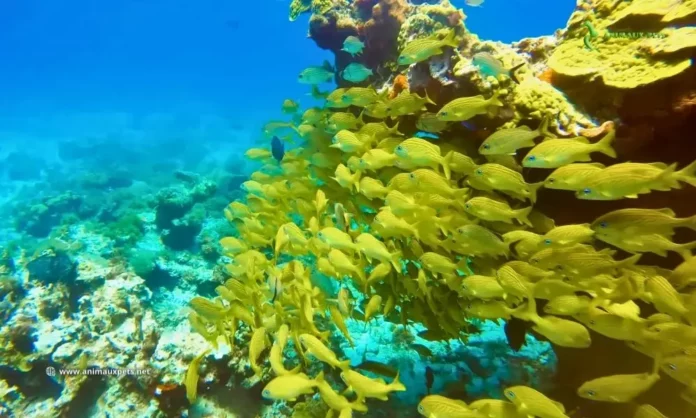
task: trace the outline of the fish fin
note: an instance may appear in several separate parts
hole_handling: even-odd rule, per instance
[[[459,45],[459,40],[456,39],[456,32],[454,28],[453,28],[442,41],[442,44],[454,48],[455,50],[458,49]]]
[[[529,207],[518,209],[515,214],[517,220],[526,225],[533,227],[533,225],[529,219],[528,218],[529,215],[533,208],[533,206],[529,206]]]
[[[611,130],[598,142],[595,145],[597,151],[602,153],[612,158],[617,158],[616,151],[612,148],[612,144],[616,136],[615,130]]]
[[[323,65],[322,63],[322,68],[323,68],[329,71],[334,72],[335,70],[334,66],[331,65],[328,60],[324,60]]]
[[[520,82],[517,76],[516,71],[520,69],[521,67],[525,65],[525,62],[523,62],[509,69],[509,73],[510,77],[516,84],[520,84]]]
[[[693,256],[692,251],[696,246],[696,241],[689,243],[687,243],[679,245],[679,249],[678,252],[686,262],[688,260]]]
[[[550,125],[551,117],[548,113],[541,118],[540,124],[537,130],[540,133],[538,134],[544,137],[544,139],[555,138],[555,135],[554,135],[548,130]]]
[[[453,155],[453,151],[448,152],[444,158],[443,159],[441,164],[443,168],[444,173],[447,180],[451,180],[451,162]]]
[[[660,209],[655,209],[655,211],[671,217],[675,217],[676,215],[676,214],[672,209],[668,208],[662,208]]]
[[[341,361],[339,362],[338,367],[339,368],[342,370],[347,370],[350,366],[351,361],[348,359],[349,360]]]
[[[692,186],[696,187],[696,161],[693,162],[677,172],[676,174],[677,180],[685,182]]]
[[[426,103],[432,104],[433,105],[437,105],[437,103],[436,103],[431,99],[430,98],[428,94],[427,90],[425,90],[425,97]]]
[[[536,203],[538,190],[545,184],[545,181],[529,184],[530,198],[531,203]]]
[[[389,385],[390,389],[394,391],[406,391],[406,387],[400,382],[399,377],[399,373],[397,370],[397,373],[394,379]]]
[[[500,99],[499,97],[503,95],[503,90],[499,88],[493,95],[489,100],[488,98],[488,104],[491,106],[497,106],[501,107],[505,105],[504,104]]]

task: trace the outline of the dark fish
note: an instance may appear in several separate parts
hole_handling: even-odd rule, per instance
[[[363,360],[360,364],[352,368],[374,373],[375,374],[381,375],[386,377],[395,378],[399,371],[390,366],[379,362],[367,360]]]
[[[412,344],[411,347],[413,349],[421,356],[424,357],[431,357],[433,356],[433,352],[427,347],[421,344]]]
[[[471,355],[463,355],[462,359],[469,368],[471,372],[478,376],[482,378],[487,378],[489,377],[494,373],[483,366],[478,358]]]
[[[526,321],[513,317],[505,323],[504,330],[505,334],[508,344],[513,350],[518,351],[523,347],[526,341],[526,334],[530,324]]]
[[[425,368],[426,385],[427,391],[427,393],[429,396],[433,385],[435,376],[434,377],[434,372],[431,367],[427,366]]]
[[[279,162],[281,162],[283,158],[285,153],[284,146],[283,142],[276,136],[273,136],[271,143],[271,148],[272,156]]]

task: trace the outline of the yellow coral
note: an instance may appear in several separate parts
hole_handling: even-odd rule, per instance
[[[310,10],[312,4],[312,0],[294,0],[290,3],[289,10],[290,8],[289,16],[289,20],[292,21],[296,20],[298,16]]]
[[[570,131],[577,126],[593,126],[593,123],[584,115],[574,108],[564,95],[549,84],[534,77],[526,77],[519,86],[512,91],[512,100],[516,109],[516,114],[514,119],[506,124],[504,127],[512,127],[517,126],[521,119],[530,116],[539,120],[546,115],[551,115],[557,118],[559,125],[562,129]]]
[[[587,50],[582,39],[574,39],[564,42],[555,50],[548,63],[549,67],[559,74],[572,77],[587,76],[593,79],[598,78],[607,86],[623,89],[630,89],[675,76],[686,70],[691,64],[690,59],[672,60],[660,60],[641,52],[641,44],[645,39],[617,38],[607,38],[597,45],[600,51]],[[678,47],[672,44],[672,48]]]

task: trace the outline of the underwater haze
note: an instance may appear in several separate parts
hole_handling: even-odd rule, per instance
[[[0,417],[383,418],[686,418],[696,416],[696,209],[696,149],[687,133],[696,131],[696,2],[689,0],[590,0],[541,2],[528,0],[176,0],[68,1],[3,0],[0,9]]]

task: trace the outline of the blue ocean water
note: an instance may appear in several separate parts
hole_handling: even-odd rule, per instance
[[[107,3],[89,0],[44,1],[38,0],[5,0],[0,4],[0,121],[5,128],[18,123],[22,130],[55,135],[57,130],[80,135],[74,121],[63,125],[49,116],[72,113],[127,113],[134,117],[163,112],[175,112],[193,117],[204,114],[218,115],[247,129],[255,129],[266,120],[279,116],[279,104],[283,99],[308,100],[306,87],[295,82],[297,74],[304,68],[331,58],[331,54],[317,48],[307,36],[307,14],[292,23],[288,19],[288,2],[275,0],[243,1],[208,0],[193,2],[182,0],[126,0]],[[574,1],[542,2],[527,0],[486,0],[481,7],[467,7],[462,0],[454,0],[453,4],[462,7],[467,15],[466,25],[482,38],[510,42],[526,36],[545,35],[564,25],[574,5]],[[50,118],[41,124],[33,123],[40,114]],[[97,127],[85,126],[90,132]]]
[[[261,127],[270,120],[287,120],[280,107],[284,99],[298,100],[303,109],[316,103],[296,77],[304,68],[333,60],[333,54],[319,49],[307,36],[308,14],[289,22],[287,1],[265,0],[126,0],[107,2],[92,0],[5,0],[0,3],[0,162],[0,249],[26,244],[28,254],[41,260],[44,248],[65,247],[82,271],[98,273],[114,259],[144,278],[146,283],[112,280],[94,292],[95,305],[120,292],[136,295],[148,310],[143,326],[147,331],[161,326],[160,350],[152,362],[164,376],[180,379],[197,345],[181,341],[181,328],[187,328],[187,305],[194,295],[214,296],[214,267],[218,260],[206,258],[211,244],[229,232],[221,211],[239,192],[239,184],[249,173],[241,154],[262,138]],[[466,344],[420,341],[437,355],[438,364],[431,364],[438,374],[433,390],[468,391],[470,396],[500,395],[498,387],[516,381],[540,383],[554,371],[555,357],[550,345],[533,339],[508,363],[505,356],[511,352],[501,326],[490,322]],[[467,13],[466,26],[482,38],[510,42],[526,36],[546,35],[563,26],[573,6],[571,1],[543,5],[525,0],[488,0],[479,8],[467,7],[462,0],[452,1]],[[403,342],[392,324],[380,319],[366,331],[361,321],[349,321],[350,332],[363,344],[354,349],[342,346],[354,364],[361,362],[369,352],[371,359],[396,362],[405,369],[401,379],[410,390],[399,398],[411,409],[425,392],[425,362]],[[158,209],[180,203],[170,196],[183,190],[186,198],[204,195],[206,200],[190,204],[189,212],[162,228]],[[37,333],[37,351],[50,354],[61,332]],[[118,417],[118,390],[101,403]],[[132,343],[130,327],[114,331],[116,341]],[[220,417],[198,403],[192,417]],[[16,276],[22,276],[23,251],[16,251]],[[9,384],[27,392],[20,380],[9,380]],[[48,416],[40,408],[27,416]],[[504,354],[480,362],[490,352]],[[169,232],[180,226],[182,237]],[[328,83],[320,88],[328,92],[334,87]],[[41,274],[33,272],[33,280],[41,281]],[[99,312],[84,316],[100,318]]]

